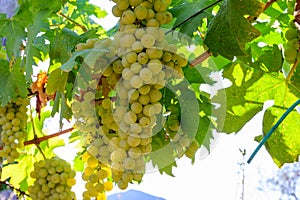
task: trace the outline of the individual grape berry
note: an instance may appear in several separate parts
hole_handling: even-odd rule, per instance
[[[298,30],[294,28],[289,28],[285,33],[285,37],[287,40],[291,40],[295,38],[298,38]]]

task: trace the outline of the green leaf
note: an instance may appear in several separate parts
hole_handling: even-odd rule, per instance
[[[232,60],[234,56],[242,56],[246,54],[244,50],[245,44],[246,43],[251,41],[260,35],[260,32],[251,25],[247,19],[246,20],[244,15],[257,16],[263,11],[264,5],[257,0],[224,0],[219,11],[215,17],[211,20],[206,37],[204,43],[210,50],[215,56],[219,54],[231,60]]]
[[[270,154],[276,164],[280,167],[285,163],[297,162],[300,154],[300,136],[299,132],[300,128],[300,114],[295,110],[289,114],[274,132],[272,135],[267,141],[265,145],[267,150]],[[263,131],[265,135],[282,115],[285,111],[285,109],[278,107],[271,107],[266,111],[264,115],[263,126]],[[286,107],[290,106],[296,98],[293,95],[287,94],[288,96],[285,97],[285,101],[282,105]]]
[[[17,99],[17,97],[21,97],[25,98],[26,97],[28,93],[27,86],[24,74],[21,70],[20,68],[20,64],[21,60],[17,59],[13,66],[10,67],[8,61],[7,61],[0,59],[0,86],[1,84],[0,91],[0,102],[1,106],[5,106],[8,103]]]
[[[11,18],[12,19],[7,19],[5,14],[0,14],[0,36],[7,37],[6,50],[9,58],[12,58],[12,56],[19,56],[20,54],[20,49],[22,42],[22,40],[26,38],[27,33],[26,35],[25,29],[28,25],[32,23],[32,13],[28,11],[29,7],[29,6],[28,2],[23,2],[20,6],[19,10],[16,15]]]
[[[185,20],[189,18],[192,14],[194,14],[203,8],[207,6],[213,2],[214,1],[208,0],[197,0],[199,1],[195,1],[185,2],[180,5],[174,6],[170,11],[176,19],[176,20],[173,26],[174,27],[181,23]],[[194,17],[186,23],[185,23],[179,27],[180,32],[181,32],[190,37],[191,38],[192,37],[194,32],[197,31],[198,27],[202,25],[203,21],[204,18],[211,19],[212,17],[211,9],[206,10],[200,14]]]
[[[190,84],[191,83],[208,83],[213,83],[213,81],[208,82],[208,77],[211,72],[211,69],[203,67],[202,67],[199,65],[198,65],[194,67],[188,67],[188,66],[183,68],[184,76]]]
[[[48,140],[48,145],[51,150],[56,149],[54,148],[65,146],[65,144],[64,139],[56,137],[54,138],[52,138]]]
[[[245,62],[245,63],[251,67],[267,72],[277,72],[281,70],[282,68],[283,62],[283,58],[282,53],[278,46],[274,43],[273,47],[268,46],[261,48],[257,48],[257,43],[254,43],[247,51],[248,55],[245,57],[239,57],[239,59]],[[258,58],[253,61],[254,55],[258,56]]]
[[[286,109],[287,102],[294,101],[296,97],[293,93],[296,93],[286,86],[286,81],[281,72],[265,73],[262,71],[236,64],[228,68],[224,72],[224,77],[228,79],[232,82],[232,86],[225,89],[225,94],[219,94],[213,98],[212,102],[221,104],[221,106],[218,110],[217,115],[218,129],[227,133],[237,132],[257,113],[262,110],[264,102],[268,100],[275,100],[275,106],[281,107],[282,109]],[[226,95],[227,99],[225,103],[224,95]]]
[[[97,48],[93,49],[87,49],[82,51],[76,52],[74,52],[71,58],[65,63],[61,66],[61,69],[66,72],[68,72],[72,70],[77,63],[76,61],[77,57],[81,57],[84,58],[84,63],[88,66],[94,66],[97,60],[103,56],[105,52],[108,52],[109,50],[102,48]]]
[[[52,95],[57,91],[64,92],[67,83],[68,73],[63,71],[59,68],[56,69],[50,73],[49,78],[48,76],[48,81],[46,89],[47,94]]]
[[[169,175],[171,176],[175,176],[172,174],[172,167],[177,165],[176,164],[174,154],[174,150],[173,146],[169,143],[165,141],[164,134],[163,130],[162,132],[158,133],[160,135],[153,137],[152,144],[152,151],[149,156],[150,156],[153,166],[157,166],[161,174],[164,172]]]
[[[84,169],[84,161],[82,159],[82,155],[78,154],[77,154],[73,161],[74,163],[73,167],[75,171],[80,171],[81,173]]]
[[[283,59],[281,50],[279,49],[277,45],[273,45],[273,48],[270,50],[264,50],[265,54],[264,54],[257,59],[259,60],[256,61],[260,67],[262,69],[267,72],[277,72],[281,70],[283,62]]]
[[[69,143],[72,143],[78,141],[81,137],[78,131],[75,131],[74,133],[73,131],[69,137]]]
[[[26,54],[26,79],[29,83],[31,80],[31,76],[33,72],[32,65],[33,67],[33,64],[37,65],[34,61],[34,56],[39,56],[39,51],[36,51],[36,48],[32,45],[34,45],[37,34],[40,32],[42,27],[46,25],[48,25],[47,19],[50,15],[50,11],[48,10],[42,10],[33,14],[33,24],[27,27],[27,34],[28,42],[27,42],[25,50]]]

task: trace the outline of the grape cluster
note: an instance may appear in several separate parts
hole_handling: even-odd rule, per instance
[[[151,1],[141,0],[116,0],[112,11],[115,16],[120,17],[120,30],[112,40],[108,39],[104,40],[91,39],[76,46],[75,51],[80,51],[92,48],[95,50],[102,47],[109,48],[109,53],[103,54],[96,60],[91,53],[92,59],[86,58],[84,62],[87,63],[88,69],[86,73],[91,73],[91,79],[86,86],[81,86],[75,97],[72,107],[74,116],[76,119],[75,126],[83,135],[84,142],[87,146],[85,154],[91,155],[85,160],[94,164],[92,168],[88,163],[83,174],[83,179],[87,181],[86,190],[82,196],[86,199],[104,194],[102,177],[98,176],[98,169],[111,169],[111,173],[108,173],[120,189],[126,189],[131,181],[140,182],[145,172],[145,158],[152,150],[152,140],[154,128],[157,124],[157,117],[162,115],[163,107],[160,101],[163,97],[162,90],[170,80],[183,78],[182,67],[187,66],[187,61],[183,54],[177,53],[177,47],[167,41],[164,31],[158,27],[168,23],[172,20],[172,14],[166,10],[171,3],[171,0],[155,0]],[[168,118],[168,122],[165,128],[173,133],[180,131],[180,122],[178,116],[174,114]],[[187,149],[191,140],[182,133],[178,135],[177,139],[173,139],[179,149]],[[95,189],[98,183],[100,189]]]
[[[83,194],[83,198],[84,200],[88,200],[94,197],[98,199],[105,199],[105,191],[111,191],[113,187],[113,183],[112,182],[109,178],[111,177],[111,169],[101,162],[95,157],[90,154],[90,153],[86,151],[83,155],[83,160],[85,161],[86,165],[83,172],[82,177],[83,180],[86,181],[85,187],[86,189]]]
[[[297,61],[300,57],[299,48],[299,32],[297,28],[293,25],[290,28],[289,27],[285,33],[285,37],[287,41],[287,44],[284,53],[285,58],[288,63],[293,64],[297,58]]]
[[[169,114],[166,119],[166,121],[164,125],[164,127],[168,136],[174,147],[176,155],[178,158],[182,157],[185,153],[190,147],[192,139],[186,134],[185,134],[180,125],[180,110],[178,105],[176,104],[175,104],[168,107],[167,110]]]
[[[0,152],[0,157],[6,158],[7,162],[12,162],[19,157],[20,153],[19,154],[18,148],[22,148],[24,140],[26,136],[25,130],[27,123],[27,105],[29,105],[29,99],[18,98],[15,102],[8,103],[5,107],[0,107],[0,130],[1,130],[0,134],[1,138],[0,142],[0,146],[3,146],[3,148]]]
[[[56,157],[52,157],[54,158],[42,160],[34,164],[34,171],[31,172],[30,176],[35,179],[33,185],[28,187],[28,190],[31,198],[34,200],[50,199],[54,200],[71,200],[75,199],[75,193],[71,190],[72,186],[76,183],[75,177],[77,173],[72,169],[70,164],[64,160]]]

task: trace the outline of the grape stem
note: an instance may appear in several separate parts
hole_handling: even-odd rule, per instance
[[[84,25],[80,24],[72,19],[65,15],[64,15],[60,10],[57,14],[61,16],[74,24],[79,27],[85,32],[87,32],[87,29]]]
[[[293,111],[294,108],[299,104],[300,104],[300,99],[298,99],[293,105],[289,107],[286,111],[280,118],[276,123],[269,131],[264,137],[257,147],[251,155],[247,162],[249,165],[253,159],[260,149],[266,142],[272,134],[283,121],[291,111]]]
[[[12,185],[6,181],[1,181],[0,179],[0,185],[5,185],[11,189],[17,191],[19,193],[19,197],[22,195],[24,195],[28,197],[30,197],[30,195],[29,195],[25,192],[20,189],[16,188]]]
[[[36,139],[38,137],[35,130],[35,126],[32,114],[32,109],[30,104],[30,119],[32,123],[32,127],[34,135],[34,139]],[[35,144],[37,148],[40,152],[42,155],[44,159],[45,161],[46,159],[46,157],[44,153],[41,148],[40,149],[39,143],[35,143]]]
[[[207,51],[203,53],[195,59],[190,62],[190,66],[193,67],[201,63],[205,60],[211,56],[211,54]]]
[[[293,75],[295,71],[297,66],[298,66],[299,62],[299,60],[296,60],[291,69],[286,79],[286,83],[290,83],[290,80]]]
[[[38,144],[46,140],[57,137],[64,134],[71,132],[74,128],[72,127],[73,128],[69,128],[65,130],[64,130],[48,135],[38,138],[38,137],[31,140],[27,141],[24,142],[24,146],[30,145],[33,144]],[[2,148],[4,147],[0,147],[0,150],[4,149]]]

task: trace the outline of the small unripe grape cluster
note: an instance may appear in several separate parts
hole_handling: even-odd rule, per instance
[[[54,158],[42,160],[34,164],[34,171],[31,172],[30,176],[35,179],[33,185],[28,187],[28,189],[30,196],[33,200],[40,200],[44,199],[55,200],[71,200],[75,199],[75,193],[71,190],[73,185],[75,185],[76,181],[75,179],[76,173],[71,167],[71,165],[66,161],[56,157],[52,157]]]
[[[23,143],[26,137],[26,133],[25,131],[27,123],[27,107],[29,104],[29,99],[18,98],[16,101],[9,103],[4,107],[0,108],[0,131],[1,129],[0,137],[1,135],[0,146],[4,147],[0,152],[0,157],[6,158],[7,162],[12,162],[20,156],[18,149],[23,147]]]
[[[287,29],[285,33],[285,37],[287,41],[286,47],[284,51],[284,56],[287,62],[291,64],[293,64],[295,61],[300,59],[299,44],[299,31],[295,26],[294,24],[291,24],[291,27]]]
[[[111,169],[104,164],[100,162],[97,158],[93,156],[87,151],[83,154],[83,159],[86,164],[82,175],[82,179],[86,182],[85,187],[86,191],[83,192],[83,200],[89,200],[93,198],[100,199],[105,199],[106,195],[105,192],[111,191],[113,188],[113,184],[111,180],[110,181],[111,173]]]

